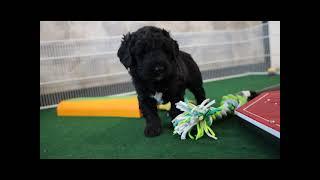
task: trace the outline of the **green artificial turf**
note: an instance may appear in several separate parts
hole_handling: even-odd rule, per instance
[[[169,159],[178,158],[204,158],[208,159],[215,158],[280,158],[280,141],[272,136],[249,124],[235,116],[230,117],[213,124],[213,129],[219,140],[213,140],[205,135],[200,139],[196,141],[188,139],[183,141],[178,135],[172,136],[172,130],[167,128],[167,124],[171,120],[167,117],[165,112],[159,112],[160,116],[163,121],[164,127],[163,132],[160,136],[152,138],[146,138],[143,133],[145,123],[142,118],[125,118],[91,117],[57,117],[55,108],[40,111],[40,159],[99,158],[128,158],[132,159],[151,158],[165,158]],[[221,97],[230,93],[234,93],[244,90],[257,90],[280,83],[279,76],[256,75],[204,83],[204,87],[208,98],[215,99],[219,102]],[[194,98],[188,90],[186,96],[189,98]]]

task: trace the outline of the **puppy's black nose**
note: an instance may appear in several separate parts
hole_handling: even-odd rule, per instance
[[[158,66],[154,68],[154,71],[158,73],[160,73],[164,71],[166,69],[162,66]]]

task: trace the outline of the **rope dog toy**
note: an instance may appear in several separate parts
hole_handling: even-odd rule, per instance
[[[204,100],[201,104],[197,106],[192,103],[187,99],[185,99],[185,102],[180,101],[174,105],[183,112],[171,121],[173,123],[174,129],[173,135],[179,134],[182,140],[186,139],[187,134],[191,139],[196,140],[202,137],[206,133],[210,137],[216,140],[218,139],[213,131],[210,127],[214,120],[221,119],[229,114],[233,114],[234,110],[247,102],[250,95],[250,91],[242,91],[234,95],[230,94],[222,97],[222,100],[219,107],[216,108],[211,105],[215,104],[215,100],[210,101],[210,99]],[[196,133],[195,137],[190,133],[196,126]]]

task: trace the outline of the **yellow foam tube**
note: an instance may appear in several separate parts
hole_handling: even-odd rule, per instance
[[[139,118],[143,116],[140,110],[138,101],[137,96],[128,96],[126,97],[99,98],[87,98],[66,100],[59,103],[57,107],[57,116],[80,116],[113,117],[120,117]],[[159,110],[164,110],[169,111],[171,107],[171,103],[169,102],[165,104],[156,105]]]
[[[116,98],[118,97],[110,98],[98,98],[75,100],[68,100],[60,102],[57,107],[57,116],[91,116],[114,117],[121,117],[138,118],[142,117],[139,107],[137,96],[129,96],[127,97],[122,97]]]

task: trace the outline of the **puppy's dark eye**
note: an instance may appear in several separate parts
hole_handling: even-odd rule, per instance
[[[134,46],[133,51],[134,53],[135,51],[135,56],[139,56],[137,57],[142,56],[143,56],[143,55],[145,52],[145,46],[143,42],[141,41],[137,41]]]
[[[172,49],[168,48],[170,47],[164,46],[163,45],[162,49],[164,53],[168,56],[170,56],[167,58],[171,58],[173,56],[173,52]]]
[[[135,53],[135,57],[139,59],[143,59],[144,55],[144,51],[142,50],[137,51]]]

